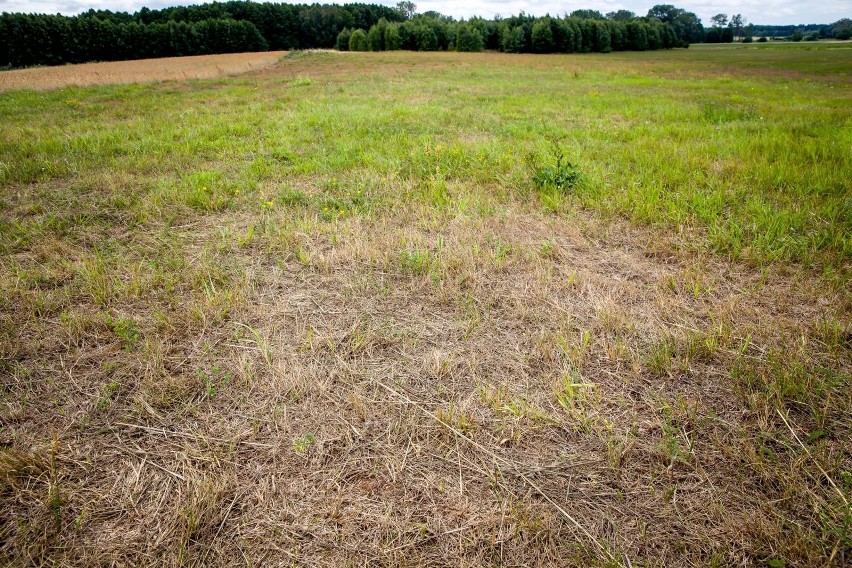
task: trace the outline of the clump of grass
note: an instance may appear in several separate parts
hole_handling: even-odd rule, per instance
[[[311,78],[306,76],[296,76],[290,83],[290,87],[299,87],[310,86],[313,82]]]
[[[544,192],[555,192],[559,194],[569,193],[582,181],[582,175],[577,166],[567,158],[560,142],[554,138],[551,142],[551,156],[554,162],[544,165],[538,165],[535,169],[533,179],[538,190]]]
[[[783,353],[773,351],[759,361],[742,357],[732,368],[731,375],[736,389],[744,403],[753,410],[763,414],[768,414],[778,410],[785,412],[794,411],[807,417],[817,431],[835,430],[844,412],[852,408],[852,400],[848,393],[852,383],[852,376],[838,372],[830,368],[810,362],[795,353]]]
[[[37,478],[44,472],[49,470],[50,466],[50,462],[48,458],[34,453],[29,453],[17,450],[13,448],[0,448],[0,479],[4,485],[10,486],[25,483],[28,478]]]
[[[138,325],[133,319],[124,317],[117,317],[107,314],[106,321],[114,333],[122,342],[125,350],[131,350],[139,340],[140,336],[140,330]]]
[[[292,207],[307,206],[310,202],[310,197],[305,193],[299,190],[288,188],[286,188],[278,193],[277,198],[278,202],[285,206]]]
[[[307,453],[311,446],[313,446],[316,442],[316,437],[312,433],[308,432],[303,436],[296,439],[293,443],[293,450],[297,453],[303,455]]]
[[[230,371],[221,371],[218,367],[214,367],[208,372],[200,369],[196,369],[195,374],[201,383],[208,398],[215,398],[220,390],[224,388],[233,380],[234,374]]]
[[[112,381],[103,386],[103,387],[99,398],[95,405],[97,410],[102,411],[107,409],[111,406],[116,395],[121,387],[121,383],[117,381]]]
[[[446,409],[440,407],[436,412],[435,416],[439,422],[450,429],[464,433],[468,433],[473,431],[475,427],[475,422],[470,414],[460,410],[456,405],[451,403]]]
[[[432,254],[428,250],[417,248],[412,248],[401,251],[399,257],[400,268],[403,272],[420,275],[428,273],[434,261]]]

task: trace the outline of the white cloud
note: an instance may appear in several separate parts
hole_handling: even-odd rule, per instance
[[[696,13],[708,25],[711,16],[718,13],[743,14],[748,21],[760,24],[786,24],[829,23],[844,17],[852,17],[852,0],[822,0],[817,2],[806,0],[705,0],[653,0],[647,1],[627,0],[476,0],[465,2],[446,0],[423,0],[416,3],[420,12],[435,10],[458,18],[476,15],[490,18],[497,14],[505,17],[522,11],[535,15],[561,15],[579,9],[594,9],[604,13],[624,8],[643,16],[656,3],[670,3]],[[75,14],[92,8],[134,12],[143,6],[158,8],[170,5],[199,4],[202,0],[121,0],[117,1],[97,0],[0,0],[0,11]],[[395,5],[396,1],[378,1],[382,4]],[[335,3],[342,3],[346,0],[339,0]],[[315,0],[303,0],[308,3]]]

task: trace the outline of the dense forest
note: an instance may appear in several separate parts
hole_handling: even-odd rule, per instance
[[[356,4],[342,5],[296,5],[231,1],[156,10],[144,8],[133,14],[99,10],[92,10],[73,17],[54,15],[6,13],[0,15],[0,65],[14,67],[204,54],[272,50],[284,50],[332,47],[340,31],[345,27],[368,29],[382,18],[395,21],[403,18],[397,10],[385,6]]]
[[[511,52],[600,52],[673,48],[700,40],[703,29],[694,13],[690,28],[674,17],[669,23],[656,16],[638,17],[628,12],[603,15],[596,11],[580,10],[567,17],[537,18],[523,14],[505,19],[457,21],[434,11],[416,15],[414,3],[402,2],[395,8],[370,4],[317,5],[229,1],[151,10],[144,8],[133,14],[93,9],[77,16],[7,13],[0,15],[0,66],[13,67],[247,51],[325,48],[355,49],[466,50],[490,49]]]
[[[0,14],[0,68],[250,51],[331,48],[343,50],[436,50],[526,52],[606,52],[624,50],[650,50],[684,47],[697,42],[729,42],[752,33],[757,27],[744,28],[741,14],[728,19],[725,14],[714,15],[712,27],[706,28],[695,14],[671,5],[655,5],[644,17],[623,9],[605,14],[595,10],[578,10],[562,17],[534,17],[523,13],[507,18],[456,20],[436,12],[417,14],[415,4],[401,1],[395,8],[372,4],[321,5],[266,3],[237,0],[151,10],[145,7],[133,14],[94,9],[75,16],[10,13]],[[831,38],[840,28],[825,25],[819,35]]]
[[[625,21],[575,15],[563,18],[546,16],[539,18],[522,14],[508,18],[490,21],[478,18],[457,22],[433,13],[425,13],[397,23],[382,19],[368,31],[344,28],[338,36],[335,48],[342,50],[380,51],[401,49],[422,51],[443,50],[470,51],[494,50],[512,53],[575,53],[665,49],[685,45],[677,37],[672,27],[657,19],[647,18],[633,18]]]

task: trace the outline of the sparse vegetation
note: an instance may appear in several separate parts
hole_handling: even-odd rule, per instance
[[[297,53],[238,77],[33,90],[5,81],[0,111],[0,565],[639,566],[846,566],[852,559],[852,300],[850,294],[850,49],[837,41],[711,45],[666,52],[536,56],[489,53]],[[544,52],[559,36],[539,25],[535,44]],[[473,25],[454,37],[478,48]]]

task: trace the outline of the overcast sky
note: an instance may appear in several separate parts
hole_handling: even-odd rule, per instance
[[[643,16],[652,5],[659,3],[670,3],[696,13],[707,26],[711,16],[720,13],[742,13],[749,22],[760,24],[787,24],[830,23],[844,17],[852,17],[852,0],[683,0],[652,0],[648,1],[628,0],[483,0],[463,1],[444,0],[426,1],[416,2],[419,12],[434,10],[459,18],[477,15],[489,18],[495,15],[507,16],[523,11],[537,16],[546,14],[559,15],[581,8],[596,9],[604,13],[624,8]],[[144,6],[154,9],[166,6],[197,4],[203,1],[155,0],[120,0],[116,1],[96,0],[0,0],[0,12],[59,13],[73,15],[91,8],[133,12]],[[395,5],[396,1],[379,1],[374,3]],[[348,0],[339,0],[335,3],[343,3]],[[303,0],[309,3],[317,0]]]

